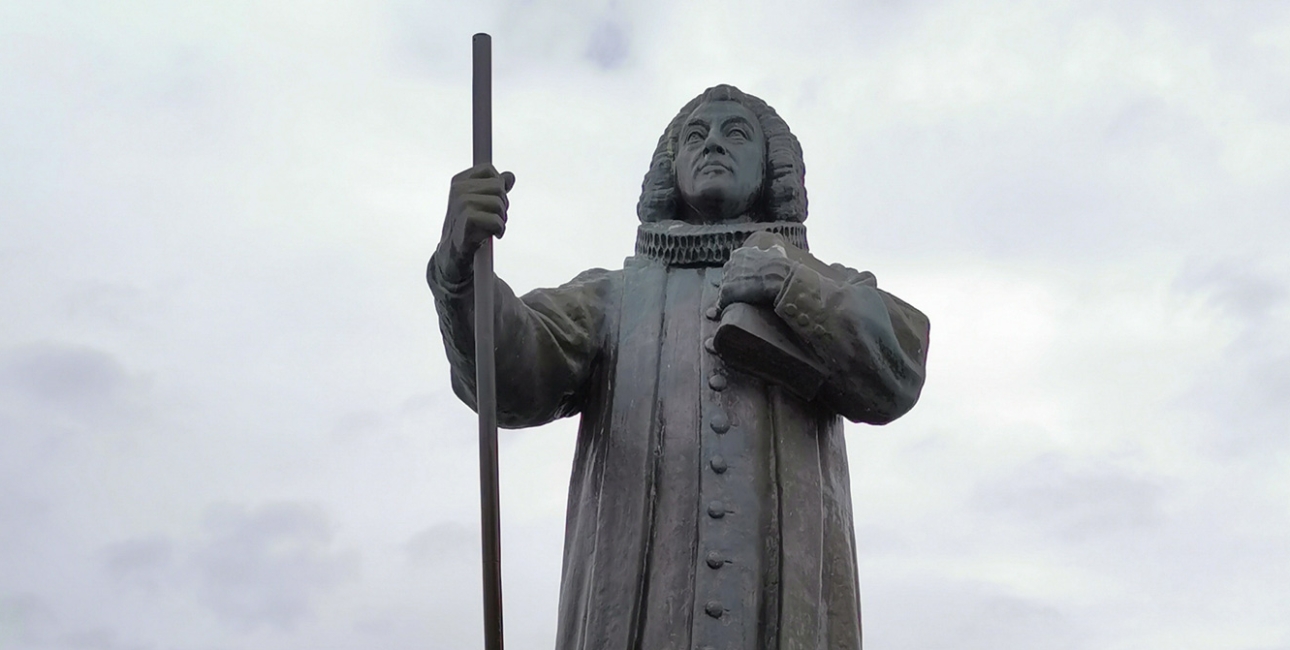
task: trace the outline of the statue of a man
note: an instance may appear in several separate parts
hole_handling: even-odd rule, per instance
[[[757,98],[725,85],[709,89],[682,108],[661,137],[642,188],[636,252],[620,270],[588,269],[563,286],[516,296],[502,280],[495,287],[498,422],[505,428],[527,427],[581,414],[568,502],[557,639],[560,650],[861,648],[860,609],[848,471],[841,418],[872,424],[886,424],[913,407],[923,383],[929,321],[915,309],[876,287],[873,274],[820,263],[806,252],[804,167],[799,143],[773,109]],[[484,237],[503,235],[512,176],[483,164],[453,177],[442,239],[427,268],[456,394],[474,409],[472,255]],[[786,348],[819,372],[817,391],[801,373],[756,366],[762,356],[723,351],[717,341],[725,316],[737,308],[755,310],[781,333],[768,350]],[[771,245],[744,246],[753,237]]]

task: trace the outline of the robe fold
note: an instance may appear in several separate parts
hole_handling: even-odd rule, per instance
[[[773,306],[774,313],[828,373],[819,395],[808,403],[784,387],[729,368],[712,346],[720,315],[715,308],[725,259],[750,233],[769,228],[805,250],[805,228],[794,223],[703,226],[667,222],[641,225],[636,252],[620,270],[589,269],[561,287],[535,290],[519,298],[501,279],[495,285],[498,423],[507,428],[530,427],[575,414],[581,417],[569,489],[556,647],[560,650],[646,650],[722,648],[757,650],[833,650],[861,648],[860,604],[846,452],[841,419],[882,425],[913,407],[923,384],[929,322],[921,312],[878,288],[873,276],[834,264],[831,274],[796,265]],[[444,281],[433,258],[428,272],[456,394],[474,409],[473,284]]]

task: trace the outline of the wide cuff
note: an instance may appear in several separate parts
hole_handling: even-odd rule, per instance
[[[784,283],[776,299],[774,308],[776,315],[803,339],[820,341],[826,336],[827,330],[823,321],[825,314],[820,274],[804,264],[796,264]]]
[[[437,250],[429,260],[426,274],[428,283],[431,288],[446,296],[461,296],[469,293],[473,288],[473,269],[468,267],[464,278],[456,281],[450,280],[444,277],[436,260],[440,254]]]

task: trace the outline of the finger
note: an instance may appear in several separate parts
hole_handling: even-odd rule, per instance
[[[514,186],[516,178],[512,172],[508,171],[502,173],[500,175],[504,185],[504,191],[509,192]]]
[[[779,233],[770,233],[770,235],[763,240],[758,248],[762,250],[767,250],[778,249],[782,252],[787,244],[787,240]]]
[[[718,297],[717,306],[718,310],[722,311],[729,305],[736,302],[751,302],[755,297],[755,283],[745,280],[735,280],[731,282],[723,282],[720,289]]]
[[[783,236],[777,233],[766,231],[762,231],[752,235],[746,239],[743,245],[744,247],[765,249],[777,243],[782,243],[786,242]]]
[[[508,204],[506,198],[492,195],[471,195],[464,199],[465,206],[471,211],[491,214],[499,217],[505,222]]]
[[[479,192],[465,192],[453,198],[452,205],[457,206],[458,211],[474,209],[500,214],[504,219],[510,204],[505,194],[498,189],[495,193],[488,188],[484,188]]]
[[[502,179],[498,177],[495,178],[463,179],[454,184],[452,190],[458,195],[481,194],[487,194],[499,196],[504,196],[506,192]]]
[[[732,258],[723,269],[723,274],[724,282],[731,283],[735,283],[745,279],[756,274],[757,266],[748,262],[747,260]]]
[[[480,212],[473,212],[468,215],[468,226],[466,230],[466,240],[472,247],[477,245],[489,236],[501,238],[505,232],[506,226],[505,222],[499,215]]]
[[[717,310],[723,312],[731,303],[740,302],[739,298],[740,294],[735,285],[723,285],[718,295]]]
[[[459,173],[454,177],[454,181],[458,179],[468,179],[495,178],[499,176],[495,167],[490,163],[483,163],[473,166]]]
[[[745,247],[732,251],[731,262],[752,268],[759,268],[769,261],[788,258],[782,245],[772,243],[769,248]]]
[[[716,305],[717,312],[723,312],[727,305],[731,302],[728,297],[728,290],[724,284],[723,284],[719,290]]]
[[[727,265],[734,268],[746,268],[754,266],[757,259],[764,252],[760,249],[752,247],[744,247],[733,250],[727,264]]]

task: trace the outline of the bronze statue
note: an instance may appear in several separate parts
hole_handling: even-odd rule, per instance
[[[503,428],[530,427],[580,413],[581,419],[569,492],[557,638],[560,650],[783,649],[861,648],[860,609],[848,472],[841,418],[872,424],[887,424],[913,407],[923,385],[929,323],[921,312],[878,288],[873,274],[821,263],[807,252],[804,170],[800,145],[781,118],[766,103],[729,85],[712,87],[683,107],[659,140],[637,209],[640,222],[635,253],[620,270],[590,269],[559,288],[535,290],[519,298],[499,279],[495,285],[497,418]],[[457,396],[475,408],[472,257],[481,240],[504,233],[511,175],[480,164],[453,177],[443,237],[427,268]]]

